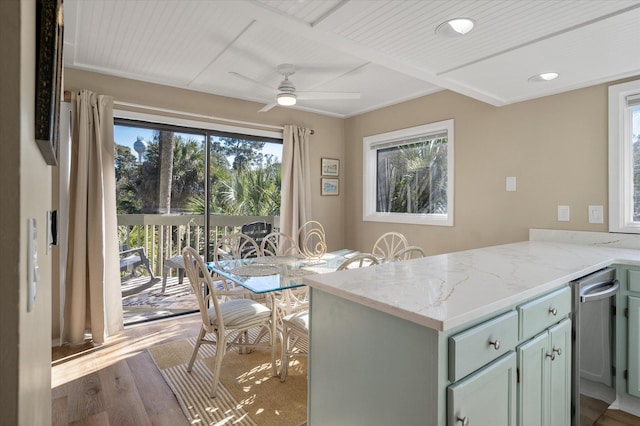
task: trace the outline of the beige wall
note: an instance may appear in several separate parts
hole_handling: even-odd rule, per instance
[[[24,0],[2,0],[0,5],[0,89],[0,197],[2,204],[0,211],[0,245],[2,252],[0,267],[2,274],[2,296],[0,300],[0,375],[2,382],[0,389],[1,424],[21,425],[43,425],[51,423],[51,351],[50,347],[51,295],[51,255],[46,253],[44,241],[46,212],[51,206],[51,168],[45,165],[34,140],[35,18],[35,2]],[[36,301],[31,313],[26,310],[26,225],[28,217],[37,219],[39,272],[40,279]]]
[[[428,254],[442,253],[524,240],[528,239],[528,228],[549,228],[607,232],[607,85],[598,86],[501,107],[494,107],[452,92],[445,91],[348,119],[345,129],[346,186],[345,215],[346,245],[363,250],[370,249],[377,236],[386,231],[397,230],[406,234],[411,244],[422,246]],[[438,121],[450,118],[455,119],[455,227],[444,227],[417,225],[399,225],[362,221],[362,140],[365,136]],[[587,206],[592,204],[605,206],[605,225],[588,224]],[[571,222],[557,222],[557,208],[558,204],[571,206]],[[517,192],[505,192],[505,178],[514,175],[517,179]]]

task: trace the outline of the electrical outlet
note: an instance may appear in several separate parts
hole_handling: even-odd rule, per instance
[[[558,205],[557,216],[557,220],[560,221],[566,221],[566,222],[570,221],[570,207],[566,205]]]
[[[604,223],[603,212],[603,206],[601,205],[589,205],[588,208],[588,213],[589,223],[597,224],[601,224]]]

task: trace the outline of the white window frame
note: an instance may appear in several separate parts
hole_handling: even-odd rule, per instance
[[[363,177],[363,220],[367,221],[444,226],[454,226],[454,119],[442,121],[380,134],[363,137],[363,166],[364,170]],[[374,146],[389,142],[407,140],[426,135],[434,135],[446,132],[447,136],[447,214],[400,213],[376,212],[377,152]]]
[[[283,139],[283,131],[270,131],[247,127],[236,126],[197,120],[197,118],[207,119],[209,117],[201,115],[196,115],[194,119],[170,116],[119,109],[115,106],[113,113],[114,117],[126,119],[144,121],[152,123],[172,125],[196,129],[210,130],[248,135],[262,137],[278,139]],[[168,112],[178,112],[171,110],[164,110]],[[181,113],[184,115],[193,115],[189,113]],[[215,116],[210,118],[217,119]],[[267,126],[271,128],[276,126]]]
[[[627,106],[627,96],[640,95],[640,80],[609,86],[609,222],[609,232],[640,233],[640,222],[633,222],[633,153],[629,141],[631,137],[632,119],[630,110]]]

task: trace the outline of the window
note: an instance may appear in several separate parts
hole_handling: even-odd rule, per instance
[[[453,226],[453,204],[454,146],[453,119],[371,136],[364,137],[364,175],[363,220],[370,221]]]
[[[621,232],[640,233],[640,80],[609,87],[609,228],[610,232]]]

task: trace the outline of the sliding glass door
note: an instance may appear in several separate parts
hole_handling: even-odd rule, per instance
[[[194,247],[207,260],[211,259],[213,246],[219,237],[230,232],[238,232],[242,224],[259,219],[276,224],[280,203],[280,165],[282,154],[282,140],[144,122],[116,119],[114,134],[116,145],[116,191],[119,237],[122,250],[141,247],[149,261],[151,274],[140,268],[136,270],[121,270],[125,324],[193,311],[197,306],[187,279],[180,280],[180,269],[175,267],[185,246]]]

